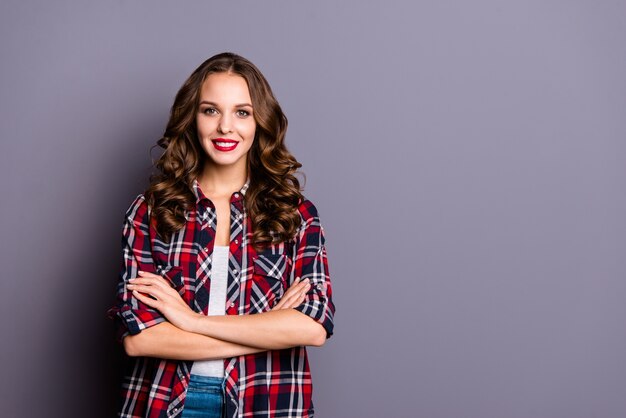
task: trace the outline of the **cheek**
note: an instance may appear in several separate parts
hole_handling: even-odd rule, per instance
[[[247,138],[252,141],[254,139],[256,131],[256,122],[253,122],[247,126]]]
[[[209,135],[213,130],[214,129],[210,126],[211,124],[204,120],[197,120],[196,122],[197,130],[197,134],[199,138],[202,138]]]
[[[248,136],[251,141],[254,139],[255,135],[255,131],[256,131],[255,127],[252,127],[249,132],[249,136]]]

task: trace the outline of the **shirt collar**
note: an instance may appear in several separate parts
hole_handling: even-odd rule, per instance
[[[202,191],[199,184],[197,178],[193,180],[192,189],[193,193],[196,198],[196,204],[200,204],[204,199],[209,200]],[[237,194],[236,192],[232,198],[231,197],[231,202],[234,201],[242,200],[245,194],[249,187],[250,183],[250,178],[248,177],[245,183],[241,188]]]

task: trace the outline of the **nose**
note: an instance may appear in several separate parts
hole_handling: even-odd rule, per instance
[[[218,131],[223,134],[229,133],[232,132],[232,122],[229,115],[222,115],[219,122],[218,127]]]

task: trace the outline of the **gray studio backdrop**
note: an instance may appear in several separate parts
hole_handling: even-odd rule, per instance
[[[121,355],[105,313],[113,298],[119,263],[121,225],[125,209],[145,185],[150,169],[149,149],[163,131],[175,92],[195,67],[214,53],[230,50],[252,59],[266,75],[290,121],[287,143],[307,174],[305,193],[318,207],[325,229],[337,310],[336,333],[323,348],[311,350],[316,416],[323,418],[425,417],[430,418],[609,418],[626,416],[626,161],[626,52],[625,1],[450,1],[396,2],[324,1],[117,1],[87,2],[3,1],[0,6],[1,242],[2,386],[0,393],[3,417],[113,417]]]

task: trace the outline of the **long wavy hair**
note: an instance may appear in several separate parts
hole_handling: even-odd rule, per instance
[[[186,222],[184,212],[195,207],[195,197],[192,190],[193,182],[200,174],[208,157],[201,146],[197,134],[196,117],[198,113],[201,87],[210,73],[228,73],[240,75],[246,80],[250,93],[256,125],[255,137],[247,158],[247,169],[250,183],[244,197],[245,206],[253,228],[252,244],[258,250],[272,243],[287,241],[294,237],[301,221],[298,206],[302,198],[300,183],[295,174],[301,165],[287,149],[284,143],[288,122],[267,81],[257,67],[248,60],[234,53],[224,52],[207,59],[186,80],[176,95],[165,132],[155,146],[163,147],[164,151],[154,165],[159,172],[150,176],[150,184],[145,194],[158,233],[166,242],[170,241],[172,234],[181,229]]]

